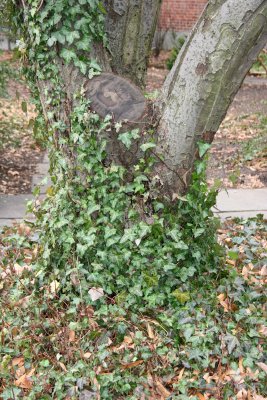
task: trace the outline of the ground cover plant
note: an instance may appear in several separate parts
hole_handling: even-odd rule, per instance
[[[172,290],[165,299],[165,308],[161,305],[145,310],[139,310],[138,296],[132,294],[133,286],[129,284],[131,307],[123,306],[123,295],[115,297],[97,288],[83,291],[84,283],[81,271],[65,271],[68,278],[63,274],[44,279],[41,270],[36,267],[36,257],[39,245],[34,231],[31,227],[22,224],[18,228],[6,230],[1,236],[1,357],[1,399],[77,399],[143,399],[264,399],[266,395],[266,337],[267,333],[264,286],[266,282],[266,221],[260,219],[247,221],[229,221],[218,230],[219,238],[226,250],[226,261],[218,268],[195,273],[193,278],[184,279],[178,290]],[[149,282],[149,287],[155,290],[156,275],[146,277]],[[164,294],[159,286],[156,294],[163,298]]]
[[[246,282],[234,267],[249,260],[235,249],[235,239],[229,252],[230,266],[224,262],[224,252],[217,240],[216,231],[218,224],[211,211],[216,199],[217,188],[208,189],[205,177],[206,155],[213,134],[229,104],[229,99],[218,107],[219,92],[212,98],[209,84],[201,93],[209,98],[208,109],[200,114],[212,128],[190,136],[193,120],[186,111],[186,129],[187,159],[173,169],[170,163],[171,150],[179,153],[183,146],[166,146],[164,155],[159,152],[160,133],[157,107],[150,98],[147,102],[135,84],[142,88],[152,38],[160,2],[143,1],[136,18],[136,2],[116,3],[82,0],[77,3],[72,0],[33,2],[11,1],[12,20],[20,34],[19,48],[37,109],[42,114],[44,135],[50,152],[52,186],[48,189],[46,200],[28,205],[37,218],[34,229],[22,225],[17,232],[7,232],[2,244],[2,325],[1,350],[3,357],[1,372],[2,398],[51,399],[121,399],[172,398],[183,399],[256,397],[264,396],[265,361],[262,357],[265,322],[262,308],[263,293],[253,281]],[[210,42],[216,50],[220,39],[220,26],[236,24],[241,54],[235,52],[235,37],[226,50],[233,54],[231,69],[239,74],[230,94],[237,90],[249,66],[244,54],[258,54],[258,47],[266,38],[265,24],[266,2],[259,5],[249,0],[244,14],[250,21],[246,30],[242,18],[244,10],[236,3],[240,13],[223,13],[223,3],[209,6],[206,13],[217,14],[216,40]],[[131,104],[144,106],[145,121],[119,120],[115,116],[124,110],[133,94],[139,100]],[[146,35],[133,35],[132,26],[140,25],[140,11],[149,10],[142,25],[151,32]],[[209,66],[197,63],[195,76],[201,85],[206,82],[201,78]],[[256,253],[252,260],[257,265],[262,257],[261,242],[255,241]],[[101,105],[94,108],[92,86],[100,81],[96,96]],[[133,19],[114,34],[118,26],[112,18],[125,22],[126,15]],[[101,113],[103,96],[114,112]],[[263,229],[263,220],[251,225],[257,236]],[[120,47],[112,39],[122,37],[123,56],[115,51]],[[171,125],[176,122],[167,112],[165,121]],[[224,78],[222,67],[216,77]],[[131,84],[125,82],[123,76],[131,79]],[[101,84],[110,91],[101,92]],[[115,79],[111,71],[122,76]],[[211,111],[216,108],[216,121]],[[266,272],[262,266],[259,277]],[[188,80],[191,75],[185,65]]]

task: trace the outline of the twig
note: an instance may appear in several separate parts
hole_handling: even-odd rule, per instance
[[[38,7],[37,8],[37,12],[39,12],[43,5],[44,0],[41,0]]]

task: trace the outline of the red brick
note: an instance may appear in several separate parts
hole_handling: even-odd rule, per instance
[[[166,30],[170,29],[171,30],[179,32],[180,31],[190,30],[198,19],[206,4],[208,0],[163,0],[159,25],[161,29]]]

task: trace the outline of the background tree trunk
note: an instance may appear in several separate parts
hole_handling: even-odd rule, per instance
[[[161,0],[105,0],[104,4],[107,11],[106,20],[106,31],[108,35],[108,39],[111,58],[111,64],[113,72],[130,79],[140,87],[144,87],[145,78],[151,49],[160,9]]]
[[[267,42],[267,0],[217,0],[209,2],[165,82],[159,104],[160,123],[158,129],[158,152],[164,155],[165,164],[159,164],[156,171],[170,196],[175,192],[185,192],[188,188],[194,161],[197,155],[197,142],[203,140],[211,143],[234,97],[257,55]]]

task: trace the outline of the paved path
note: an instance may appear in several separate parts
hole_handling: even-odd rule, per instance
[[[219,193],[217,200],[217,205],[213,212],[222,219],[230,217],[238,217],[245,218],[254,217],[258,214],[263,214],[266,219],[267,217],[267,188],[259,189],[228,189],[228,191],[224,190]],[[30,194],[23,194],[19,195],[0,195],[0,227],[6,225],[10,226],[15,222],[20,222],[25,218],[26,206],[27,202],[35,198]],[[49,163],[47,155],[45,155],[43,162],[38,165],[36,173],[33,178],[32,183],[32,189],[37,185],[48,175]],[[50,184],[50,181],[41,187],[41,195],[44,196],[47,188]],[[33,215],[27,215],[26,220],[33,220]]]
[[[258,214],[263,214],[267,220],[267,188],[263,189],[229,189],[227,192],[225,191],[220,192],[217,199],[217,206],[214,210],[214,213],[222,219],[230,217],[234,217],[247,218],[254,217]],[[15,222],[21,222],[25,216],[26,203],[34,198],[31,194],[25,195],[0,195],[0,227],[6,225],[10,226]],[[25,218],[32,221],[33,217],[30,215]],[[39,174],[41,180],[43,176]]]
[[[219,216],[223,219],[230,217],[234,217],[247,218],[254,217],[258,214],[263,214],[266,219],[267,217],[267,188],[262,188],[258,189],[230,189],[220,192],[217,198],[217,205],[214,210],[215,214]]]
[[[15,222],[20,222],[24,220],[33,220],[33,215],[26,215],[27,202],[28,202],[34,199],[33,195],[29,193],[29,194],[12,195],[0,194],[0,228],[4,226],[11,226]],[[48,173],[49,165],[49,161],[47,155],[45,155],[42,163],[37,165],[36,173],[33,177],[32,182],[32,191],[36,185],[40,184],[43,179],[47,177]],[[44,196],[47,188],[49,186],[49,182],[41,187],[41,195]]]

